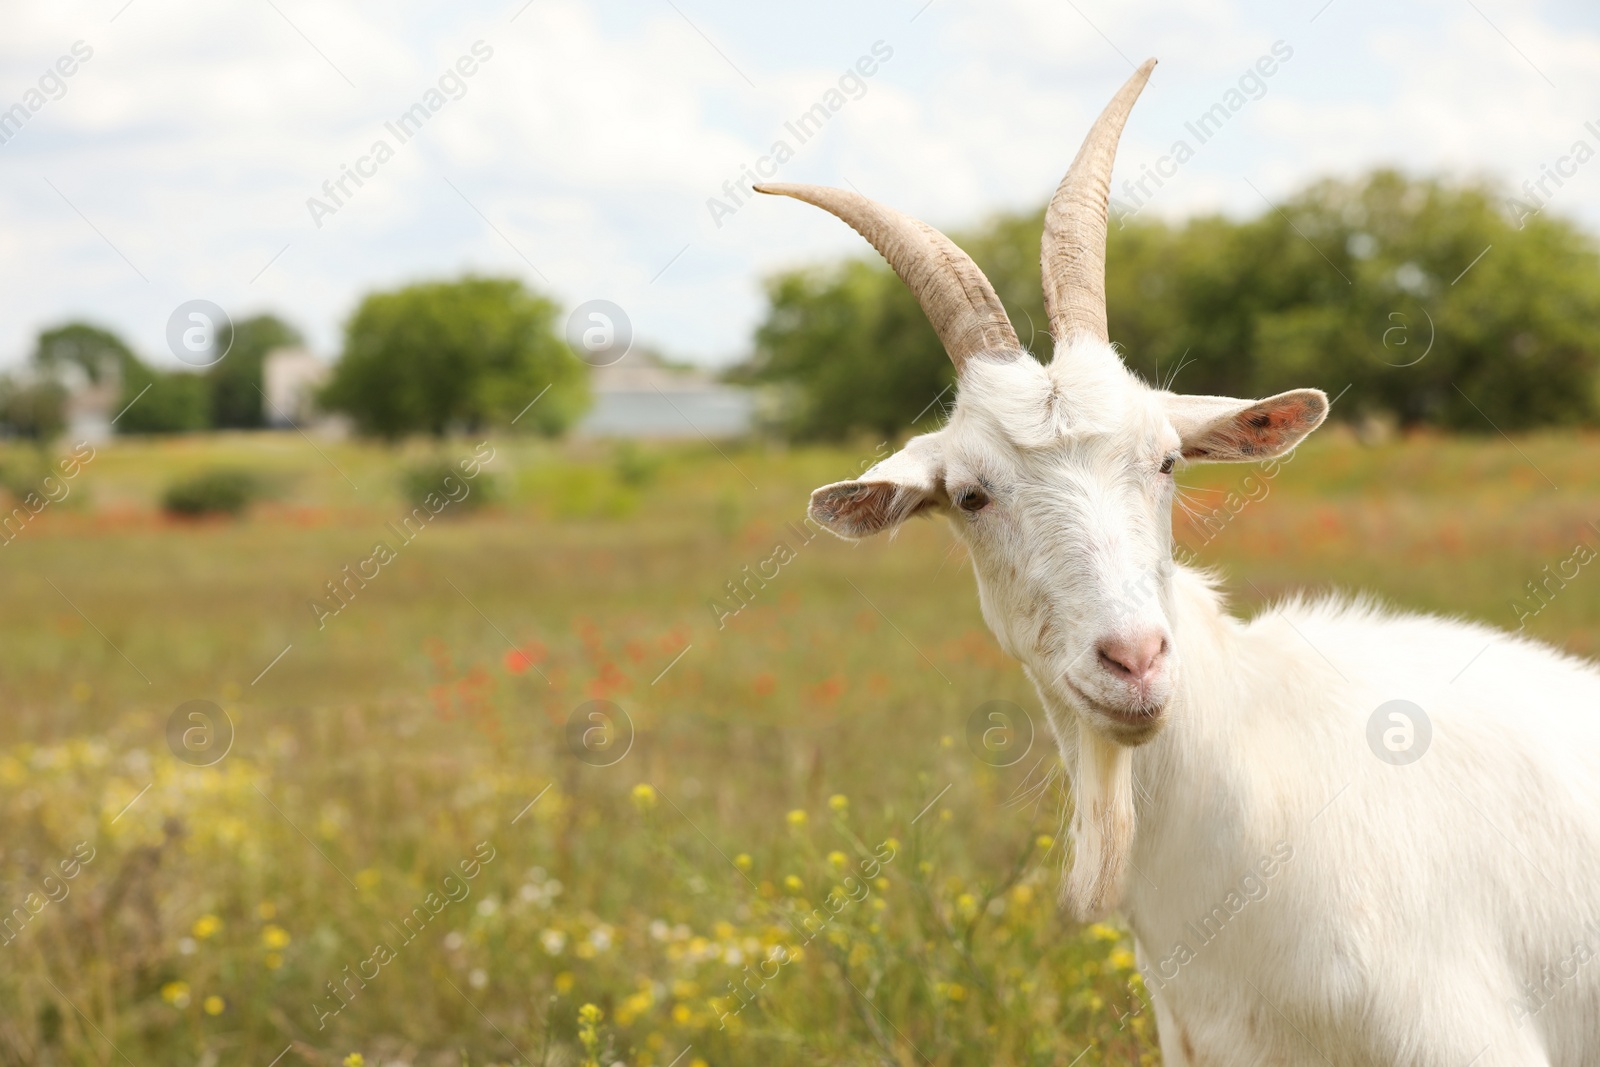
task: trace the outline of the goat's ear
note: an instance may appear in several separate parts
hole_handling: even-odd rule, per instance
[[[943,484],[944,466],[936,433],[911,439],[905,448],[870,468],[857,479],[834,483],[815,490],[810,497],[809,516],[842,539],[859,539],[894,528],[906,519],[946,502]]]
[[[1163,400],[1168,417],[1181,439],[1183,456],[1201,462],[1243,462],[1274,458],[1290,450],[1325,420],[1330,405],[1326,393],[1316,389],[1299,389],[1256,401],[1210,396],[1164,395]]]

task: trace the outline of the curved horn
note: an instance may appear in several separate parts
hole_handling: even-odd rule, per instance
[[[1021,351],[1019,340],[993,287],[969,256],[939,231],[918,220],[877,203],[856,193],[817,185],[779,183],[753,186],[758,192],[792,197],[822,208],[846,222],[871,243],[915,295],[960,374],[968,358],[995,349]]]
[[[1085,332],[1102,341],[1108,341],[1105,289],[1105,263],[1108,200],[1112,167],[1120,135],[1129,114],[1157,61],[1148,58],[1120,89],[1098,118],[1047,208],[1041,253],[1044,302],[1056,341],[1067,341],[1074,333]]]

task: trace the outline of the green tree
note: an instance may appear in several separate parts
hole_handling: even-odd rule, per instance
[[[73,322],[40,333],[32,357],[39,376],[61,384],[76,371],[93,383],[121,383],[115,431],[122,434],[182,433],[203,430],[209,425],[209,400],[206,380],[199,374],[181,371],[171,372],[158,370],[143,363],[126,343],[111,331],[82,322]]]
[[[39,333],[33,355],[34,366],[41,372],[59,378],[73,368],[80,372],[91,382],[98,383],[109,379],[114,381],[138,361],[132,350],[115,334],[105,329],[81,322],[74,322]]]
[[[785,412],[788,429],[797,436],[836,438],[856,429],[890,434],[909,424],[955,381],[952,369],[915,299],[891,273],[855,259],[832,271],[786,273],[768,285],[769,315],[756,334],[760,363],[756,378],[788,385]]]
[[[252,429],[265,426],[263,368],[266,355],[277,348],[302,346],[303,338],[299,331],[275,315],[261,314],[220,329],[217,344],[227,352],[224,358],[208,370],[207,376],[210,392],[210,420],[215,427]]]
[[[328,408],[350,414],[361,432],[393,439],[421,431],[439,436],[455,430],[473,430],[518,419],[516,426],[554,435],[570,427],[587,405],[587,366],[570,351],[556,329],[559,310],[552,301],[529,291],[517,280],[469,276],[457,281],[424,283],[366,296],[346,325],[344,350],[322,399]]]
[[[60,383],[50,379],[35,379],[9,375],[0,378],[0,425],[7,434],[27,439],[43,446],[57,438],[66,428],[65,404],[67,391]]]
[[[1491,185],[1410,178],[1386,169],[1357,180],[1317,182],[1277,208],[1240,222],[1210,215],[1178,224],[1136,219],[1114,220],[1109,237],[1107,283],[1110,334],[1134,370],[1187,392],[1258,396],[1306,384],[1345,394],[1335,415],[1386,414],[1401,422],[1478,431],[1593,422],[1600,417],[1600,262],[1592,238],[1567,220],[1540,214],[1517,224],[1497,210],[1504,197]],[[786,387],[786,429],[798,436],[836,437],[857,429],[901,430],[950,374],[947,360],[912,299],[887,268],[874,259],[776,276],[768,282],[769,313],[757,333],[748,377]],[[994,283],[1025,345],[1046,359],[1051,345],[1040,297],[1038,258],[1043,211],[997,218],[970,234],[955,236]]]
[[[208,428],[210,401],[207,380],[203,375],[191,372],[170,372],[157,370],[137,361],[125,372],[119,406],[120,414],[115,426],[116,433],[128,435],[193,433]]]

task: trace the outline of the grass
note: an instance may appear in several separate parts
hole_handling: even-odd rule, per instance
[[[892,545],[796,535],[808,490],[857,470],[878,448],[622,448],[494,440],[495,504],[413,519],[410,543],[393,531],[407,513],[399,474],[441,458],[431,445],[395,450],[264,434],[105,445],[0,552],[0,912],[13,918],[0,950],[0,1063],[333,1065],[358,1052],[367,1064],[1047,1064],[1156,1062],[1153,1029],[1122,930],[1069,924],[1052,905],[1063,857],[1058,794],[1031,791],[1051,762],[1045,737],[1010,767],[979,762],[966,740],[970,716],[989,700],[1034,707],[1026,682],[982,628],[970,573],[941,524],[914,522]],[[1238,514],[1176,529],[1201,560],[1222,566],[1240,612],[1299,585],[1380,591],[1395,604],[1515,626],[1526,583],[1599,538],[1600,438],[1412,439],[1368,449],[1330,430],[1270,479],[1250,467],[1189,471],[1192,506]],[[173,518],[159,509],[166,485],[213,467],[251,469],[276,488],[242,520]],[[1599,576],[1586,568],[1527,627],[1581,655],[1600,653]],[[775,574],[734,614],[726,588],[749,568]],[[472,457],[476,440],[443,447],[446,461]],[[7,470],[36,462],[13,450]]]

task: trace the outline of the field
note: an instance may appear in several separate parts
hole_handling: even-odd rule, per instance
[[[981,626],[970,569],[941,523],[914,522],[897,539],[850,546],[799,526],[807,492],[870,463],[879,444],[823,449],[458,441],[393,450],[283,435],[106,444],[0,550],[0,915],[0,1062],[24,1064],[560,1064],[697,1065],[1156,1063],[1153,1029],[1122,929],[1074,926],[1055,912],[1062,803],[1045,736],[979,760],[967,724],[988,700],[1034,707],[1029,686]],[[1252,468],[1188,471],[1189,504],[1214,516],[1174,526],[1201,561],[1219,566],[1240,613],[1298,586],[1375,591],[1396,605],[1519,625],[1580,655],[1600,656],[1600,572],[1588,566],[1540,602],[1526,589],[1600,539],[1600,437],[1414,438],[1370,447],[1333,428],[1272,477]],[[165,485],[219,464],[255,470],[271,491],[243,520],[170,518],[158,506]],[[469,461],[494,453],[462,498],[401,534],[400,470],[434,457]],[[16,446],[0,455],[8,484],[25,491],[41,460]]]

